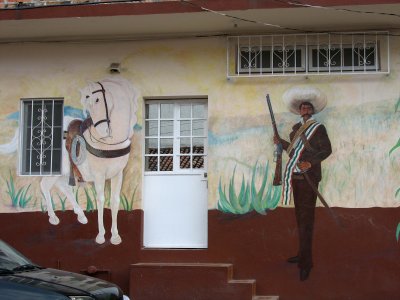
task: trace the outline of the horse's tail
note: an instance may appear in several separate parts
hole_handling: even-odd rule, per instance
[[[16,152],[18,144],[19,130],[19,128],[16,129],[13,139],[9,142],[10,143],[0,145],[0,154],[9,154],[15,152]]]

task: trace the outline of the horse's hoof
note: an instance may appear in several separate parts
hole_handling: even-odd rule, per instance
[[[103,244],[105,241],[104,235],[98,235],[95,240],[97,244],[98,243],[99,244]]]
[[[60,223],[59,218],[55,215],[51,215],[53,216],[49,216],[49,223],[53,225],[58,225]]]
[[[88,221],[85,215],[83,214],[79,215],[78,216],[78,221],[82,224],[87,224],[88,222]]]
[[[118,235],[117,236],[113,237],[115,236],[111,237],[110,241],[113,245],[117,245],[121,243],[122,241],[121,237]]]

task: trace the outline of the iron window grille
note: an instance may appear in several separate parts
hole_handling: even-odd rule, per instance
[[[21,99],[20,122],[21,126],[19,160],[19,175],[47,176],[61,175],[62,165],[62,150],[63,128],[63,99],[58,98],[54,99],[44,99]]]
[[[376,32],[332,33],[323,33],[276,35],[236,36],[229,36],[227,42],[227,78],[242,77],[277,76],[312,75],[367,74],[390,73],[390,65],[389,38],[388,32]]]
[[[276,72],[293,72],[296,70],[300,71],[305,71],[305,54],[304,47],[295,47],[291,46],[287,47],[278,46],[272,47],[247,46],[240,48],[239,62],[240,74],[247,74],[250,72],[265,72],[269,73]]]

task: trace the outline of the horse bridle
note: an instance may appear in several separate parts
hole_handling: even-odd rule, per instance
[[[96,90],[92,92],[92,95],[96,93],[102,92],[103,98],[106,114],[106,118],[100,120],[95,123],[93,123],[93,121],[90,116],[90,124],[85,124],[85,128],[81,128],[81,133],[82,133],[87,129],[89,129],[90,138],[93,140],[102,144],[109,145],[118,145],[123,143],[130,138],[128,137],[124,140],[120,142],[114,143],[106,143],[97,139],[91,134],[90,130],[90,126],[93,125],[93,127],[95,127],[102,123],[106,122],[108,127],[108,131],[109,137],[111,134],[111,127],[110,125],[111,121],[109,117],[109,111],[106,96],[104,87],[102,83],[98,82],[95,82],[100,85],[101,89]]]
[[[93,124],[94,128],[95,127],[105,122],[107,123],[108,129],[110,132],[110,122],[111,122],[109,117],[109,113],[106,96],[104,87],[100,82],[96,82],[100,85],[101,89],[96,90],[92,92],[92,95],[96,93],[101,92],[103,96],[103,98],[106,114],[106,118],[104,119],[102,119]]]

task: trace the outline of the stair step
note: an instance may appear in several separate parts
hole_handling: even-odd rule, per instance
[[[255,280],[237,280],[233,279],[233,268],[232,264],[216,263],[139,263],[131,265],[130,294],[131,298],[137,300],[157,300],[162,299],[187,300],[188,296],[194,299],[205,300],[211,299],[232,300],[250,300],[255,294],[256,285]]]
[[[255,295],[256,293],[256,280],[252,279],[242,280],[236,280],[232,279],[227,282],[231,285],[241,285],[243,289],[246,285],[249,290],[250,288],[250,293],[251,295]]]

